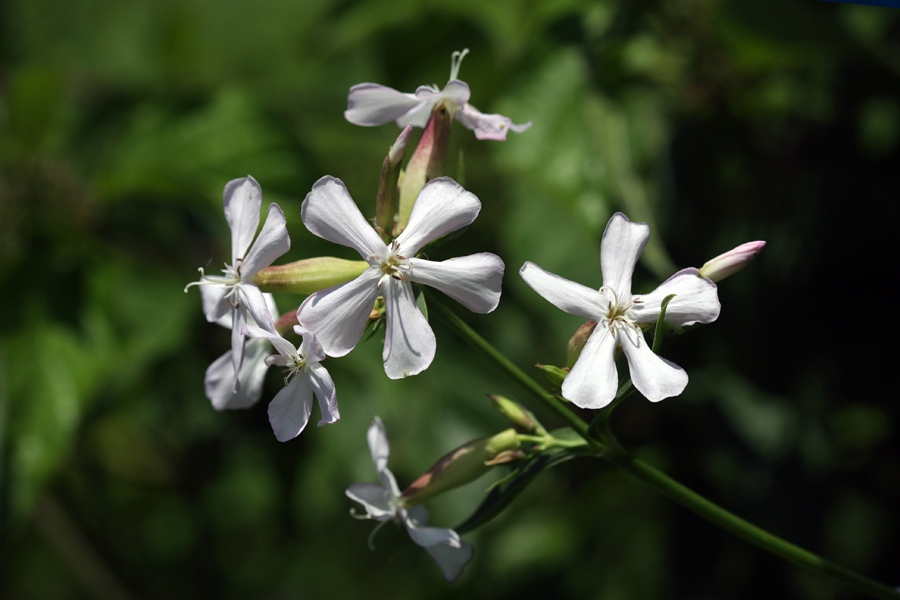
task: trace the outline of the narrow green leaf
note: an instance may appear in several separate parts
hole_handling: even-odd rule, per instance
[[[655,327],[652,351],[657,354],[661,340],[661,335],[667,307],[670,302],[675,296],[675,294],[670,294],[664,298],[661,304],[660,314]]]

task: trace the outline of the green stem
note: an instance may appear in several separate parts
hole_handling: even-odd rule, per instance
[[[604,457],[691,511],[743,539],[807,571],[841,582],[871,597],[888,600],[898,600],[900,592],[892,588],[839,565],[789,542],[737,516],[683,485],[646,463],[636,458],[620,445],[607,426],[604,437],[608,449]]]
[[[595,425],[602,430],[603,442],[590,435],[588,424],[568,409],[563,402],[526,374],[433,296],[429,294],[428,303],[458,334],[484,353],[528,391],[563,419],[602,456],[693,512],[728,531],[765,550],[813,573],[847,585],[871,597],[887,600],[900,600],[900,591],[894,589],[814,554],[744,520],[681,484],[650,465],[639,460],[622,447],[611,430],[608,419],[602,419]],[[625,397],[630,390],[622,390]]]
[[[427,300],[428,306],[435,309],[450,327],[471,344],[480,350],[490,358],[513,379],[521,385],[530,393],[559,416],[594,448],[598,450],[603,450],[603,445],[597,440],[588,435],[588,424],[573,413],[555,396],[546,390],[539,384],[525,373],[477,333],[441,302],[429,293]]]

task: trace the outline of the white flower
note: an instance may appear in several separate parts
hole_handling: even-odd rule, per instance
[[[658,320],[662,301],[671,294],[676,294],[667,306],[665,322],[678,326],[712,322],[719,316],[720,307],[715,284],[699,275],[698,269],[690,268],[677,272],[648,295],[631,295],[631,281],[634,267],[649,238],[649,227],[644,223],[634,223],[621,213],[616,213],[609,221],[601,241],[601,271],[604,285],[598,291],[554,275],[527,261],[519,272],[528,285],[553,304],[564,311],[598,323],[576,362],[562,384],[562,395],[578,407],[595,409],[605,407],[614,399],[618,385],[614,356],[616,347],[620,345],[627,359],[633,384],[638,391],[653,402],[681,394],[689,378],[683,369],[655,354],[645,340],[639,324],[653,324]]]
[[[217,359],[208,367],[205,377],[205,391],[215,410],[224,410],[248,408],[256,403],[261,396],[265,375],[269,367],[265,360],[271,345],[266,339],[251,339],[244,343],[244,358],[237,378],[240,384],[240,390],[234,391],[234,368],[231,349]],[[277,319],[278,314],[273,295],[265,293],[264,297],[272,319]],[[228,312],[215,322],[219,325],[229,329],[232,329],[232,314]]]
[[[364,126],[375,126],[394,121],[402,128],[408,125],[425,127],[432,113],[434,106],[443,101],[459,122],[469,129],[474,131],[478,139],[505,140],[509,130],[520,133],[531,127],[531,122],[520,125],[513,124],[510,118],[497,114],[483,114],[468,103],[470,93],[469,86],[457,78],[460,63],[469,50],[453,53],[450,79],[442,91],[434,85],[425,85],[418,87],[415,93],[403,93],[380,84],[364,83],[352,86],[348,96],[348,108],[345,112],[345,118],[352,123]]]
[[[393,475],[387,467],[389,447],[384,427],[380,418],[376,417],[368,430],[367,439],[371,454],[381,485],[366,483],[352,484],[345,492],[348,497],[364,506],[368,517],[383,522],[393,521],[405,525],[411,538],[416,544],[425,548],[441,568],[446,580],[450,582],[455,581],[473,556],[473,549],[471,545],[461,540],[458,534],[452,529],[427,527],[428,512],[421,505],[408,509],[403,506],[399,488]]]
[[[490,253],[482,253],[436,262],[413,257],[429,242],[472,223],[480,211],[480,201],[450,178],[438,178],[430,181],[422,189],[414,205],[407,228],[388,247],[362,215],[342,182],[328,175],[316,182],[302,204],[302,220],[309,230],[317,236],[355,249],[370,266],[355,280],[317,292],[308,297],[298,309],[298,320],[303,327],[315,332],[326,353],[331,356],[344,356],[354,348],[361,338],[369,315],[378,296],[384,296],[386,315],[386,334],[383,355],[385,370],[389,378],[396,379],[416,374],[430,366],[435,354],[436,342],[431,326],[415,304],[411,281],[435,287],[478,314],[492,312],[499,302],[504,265],[500,258]]]
[[[230,312],[232,317],[232,357],[234,373],[239,375],[244,353],[244,339],[241,331],[250,314],[258,325],[266,327],[272,322],[262,293],[252,281],[254,276],[291,248],[283,212],[277,204],[270,204],[266,221],[255,242],[251,246],[259,224],[262,195],[260,186],[251,176],[230,181],[224,188],[223,203],[225,215],[232,232],[232,263],[226,264],[222,276],[207,275],[200,268],[201,280],[188,285],[185,290],[194,285],[200,286],[204,312],[209,322],[215,322]],[[240,388],[239,379],[235,377],[233,389],[236,393]]]
[[[269,420],[278,441],[285,442],[297,437],[307,425],[311,414],[313,394],[318,401],[322,416],[317,426],[333,423],[340,420],[334,383],[328,371],[320,364],[325,355],[314,334],[298,326],[294,326],[295,333],[303,338],[298,348],[278,334],[246,324],[243,329],[244,334],[259,340],[268,340],[280,354],[268,356],[265,360],[266,365],[274,365],[285,368],[284,387],[270,403],[268,409]]]

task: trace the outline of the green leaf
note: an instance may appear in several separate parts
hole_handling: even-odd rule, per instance
[[[675,296],[675,294],[671,294],[664,298],[661,304],[660,314],[655,327],[653,344],[652,349],[653,353],[657,353],[661,340],[662,327],[663,327],[667,307],[670,302]]]

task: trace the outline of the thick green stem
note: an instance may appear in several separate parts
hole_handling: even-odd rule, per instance
[[[693,512],[728,531],[765,550],[815,574],[843,583],[870,597],[887,600],[900,600],[900,592],[801,548],[733,514],[633,456],[619,444],[610,428],[608,419],[601,419],[596,423],[602,442],[592,435],[587,423],[569,410],[563,402],[526,374],[439,301],[429,294],[428,303],[458,334],[484,353],[536,398],[558,415],[602,456]]]

